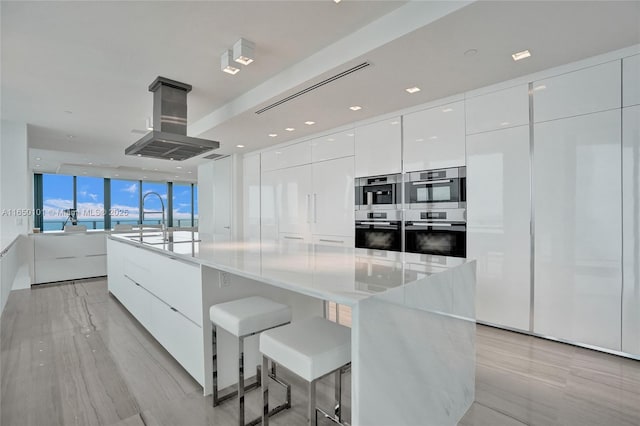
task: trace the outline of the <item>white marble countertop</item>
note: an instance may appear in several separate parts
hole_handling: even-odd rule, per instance
[[[395,252],[308,244],[293,241],[280,244],[266,244],[242,242],[215,242],[203,235],[201,239],[197,232],[174,231],[171,235],[173,242],[164,242],[160,233],[141,234],[137,232],[109,235],[110,239],[144,248],[157,253],[219,270],[303,294],[352,306],[362,300],[392,288],[412,283],[427,276],[466,263],[466,259]]]

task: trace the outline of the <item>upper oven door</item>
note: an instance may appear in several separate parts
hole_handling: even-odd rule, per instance
[[[431,208],[435,207],[440,208],[461,208],[465,207],[465,178],[458,173],[458,169],[444,169],[446,170],[425,172],[411,173],[405,187],[405,201],[411,209]]]

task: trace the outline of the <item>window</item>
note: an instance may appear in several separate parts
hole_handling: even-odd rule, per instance
[[[87,226],[87,229],[104,229],[104,179],[95,177],[86,177],[78,176],[76,182],[76,200],[78,224]]]
[[[193,226],[192,221],[192,207],[191,184],[187,184],[173,183],[173,227],[189,227]]]
[[[43,231],[62,230],[65,222],[69,215],[68,209],[74,208],[74,177],[70,176],[51,174],[42,174],[42,187],[43,202],[42,206],[43,220]]]
[[[139,223],[139,203],[140,191],[139,182],[135,181],[111,179],[111,226],[118,224],[130,224],[134,225]]]
[[[167,201],[168,200],[167,193],[168,186],[167,183],[149,182],[142,182],[143,204],[143,224],[158,225],[162,223],[163,216],[162,211],[164,211],[166,225],[168,208]]]
[[[193,186],[193,201],[194,222],[193,226],[196,227],[198,226],[198,187],[195,183]]]

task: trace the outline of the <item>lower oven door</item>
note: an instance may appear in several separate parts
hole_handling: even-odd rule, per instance
[[[462,223],[417,222],[407,222],[405,225],[405,251],[414,253],[438,255],[456,257],[466,257],[466,224]]]
[[[356,221],[355,226],[355,246],[358,248],[383,250],[402,251],[401,235],[401,225],[400,221]]]

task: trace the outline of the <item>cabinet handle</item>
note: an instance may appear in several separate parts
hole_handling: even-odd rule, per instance
[[[175,312],[177,312],[179,311],[175,308],[170,306],[170,309]]]
[[[85,257],[95,257],[106,256],[106,254],[93,254],[89,255],[85,255]]]
[[[76,257],[74,256],[65,256],[63,257],[56,257],[57,260],[66,259],[72,259]]]
[[[451,183],[452,181],[453,180],[444,179],[446,180],[442,180],[424,181],[420,181],[412,182],[412,185],[430,185],[434,184]]]
[[[317,223],[317,195],[315,192],[313,195],[313,215],[314,219],[313,222],[316,223]]]
[[[284,239],[301,240],[303,240],[303,237],[297,237],[287,236],[283,236]]]
[[[311,210],[310,203],[311,194],[306,194],[306,198],[307,216],[307,223],[310,223],[311,221],[311,217],[310,219],[311,214]]]
[[[319,239],[320,242],[337,243],[344,243],[344,241],[342,240],[337,240],[323,239]]]

